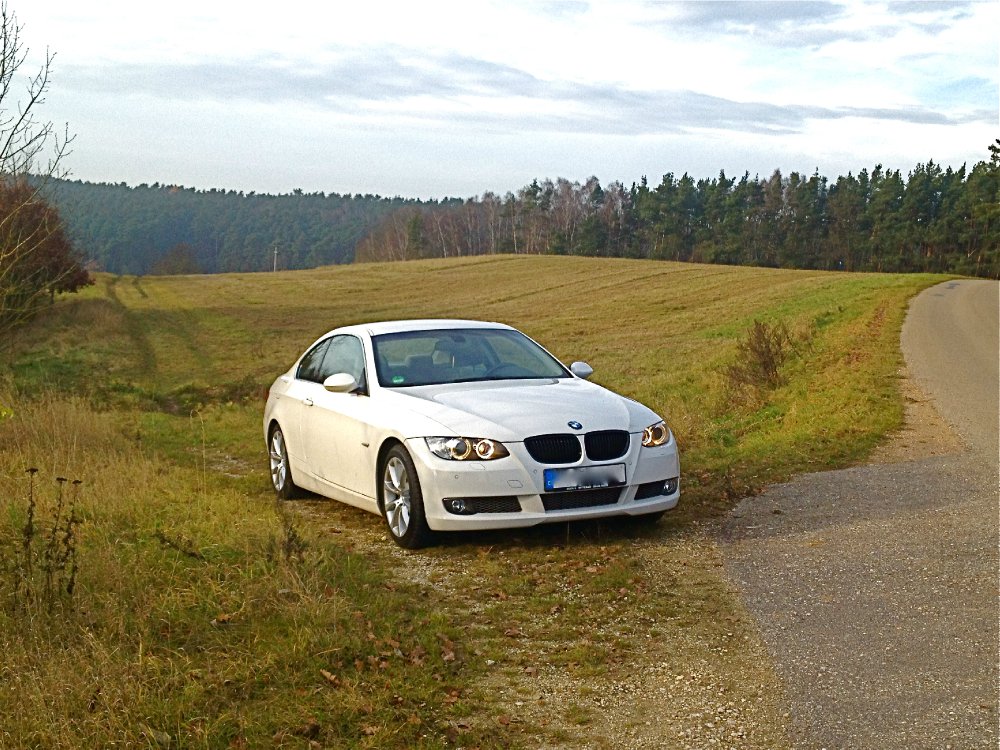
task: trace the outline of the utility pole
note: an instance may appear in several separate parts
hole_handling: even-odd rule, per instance
[[[276,272],[277,268],[278,244],[274,242],[273,251],[273,272]]]

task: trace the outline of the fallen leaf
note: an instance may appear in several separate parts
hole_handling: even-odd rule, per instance
[[[170,747],[172,742],[172,738],[170,734],[159,730],[154,729],[142,723],[140,727],[142,733],[145,737],[153,742],[156,746],[166,748]]]
[[[341,684],[340,679],[334,674],[324,669],[320,669],[320,673],[324,678],[327,682],[334,686],[340,686]]]
[[[315,739],[319,734],[321,730],[321,726],[315,718],[310,718],[307,722],[294,730],[294,734],[309,739]]]

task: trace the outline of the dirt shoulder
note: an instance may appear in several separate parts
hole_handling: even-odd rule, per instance
[[[931,398],[921,389],[905,367],[900,373],[900,392],[904,399],[904,425],[892,438],[876,449],[869,458],[867,464],[876,465],[909,462],[932,457],[955,455],[965,450],[965,444],[956,431],[940,413]]]

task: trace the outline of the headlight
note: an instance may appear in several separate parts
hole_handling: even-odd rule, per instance
[[[659,422],[644,429],[642,439],[642,445],[646,447],[651,447],[660,446],[670,442],[672,435],[670,430],[663,421]]]
[[[461,461],[470,460],[491,460],[501,458],[509,455],[509,451],[499,442],[484,438],[454,437],[432,437],[425,439],[429,449],[437,456],[444,459]]]

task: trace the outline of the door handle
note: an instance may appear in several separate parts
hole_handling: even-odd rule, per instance
[[[314,405],[314,401],[310,398],[305,398],[303,402],[305,406],[310,407]]]

